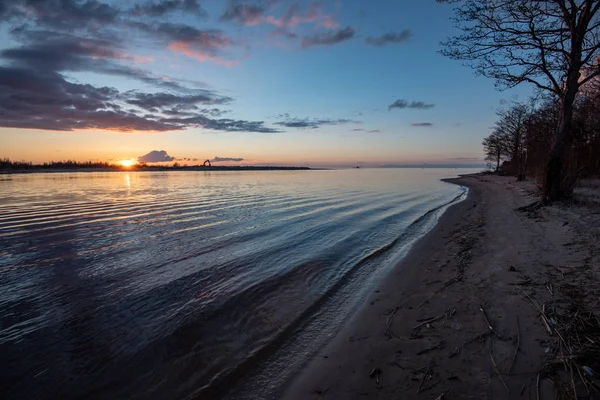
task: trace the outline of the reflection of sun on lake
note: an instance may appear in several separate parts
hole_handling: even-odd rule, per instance
[[[127,168],[132,166],[138,163],[135,160],[131,159],[126,159],[124,160],[120,160],[118,163],[122,166]]]

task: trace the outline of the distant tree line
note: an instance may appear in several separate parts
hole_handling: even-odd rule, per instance
[[[560,99],[549,97],[542,100],[537,106],[522,104],[513,104],[498,112],[498,118],[491,132],[482,142],[487,161],[496,171],[517,176],[518,181],[528,176],[542,180],[547,166],[548,155],[552,149],[556,127],[560,117]],[[571,131],[566,146],[564,168],[562,175],[561,187],[571,191],[579,179],[593,176],[600,177],[600,86],[595,79],[577,94],[574,104]]]
[[[106,162],[97,162],[89,161],[81,162],[70,160],[45,162],[41,164],[33,164],[32,162],[20,161],[12,161],[7,158],[0,159],[0,170],[28,170],[51,169],[110,169],[119,169],[122,167]]]

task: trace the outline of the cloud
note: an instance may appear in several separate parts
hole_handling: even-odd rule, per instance
[[[307,129],[308,128],[312,129],[316,129],[324,125],[336,125],[352,123],[356,124],[360,124],[362,122],[346,119],[327,119],[293,118],[287,114],[282,114],[276,117],[283,119],[283,121],[276,122],[275,125],[281,126],[289,128]]]
[[[244,161],[244,158],[238,158],[224,157],[220,157],[216,156],[211,160],[209,161],[214,162],[239,162]]]
[[[147,110],[160,109],[177,106],[180,110],[192,108],[196,110],[198,104],[210,105],[217,104],[230,103],[234,99],[223,96],[219,96],[209,91],[200,94],[190,95],[177,95],[170,93],[161,92],[157,93],[143,93],[130,91],[126,93],[131,97],[125,101],[129,104],[134,105]]]
[[[415,101],[409,102],[405,100],[399,99],[401,100],[396,100],[395,102],[388,106],[388,110],[391,110],[395,108],[400,109],[404,109],[408,108],[413,109],[429,109],[434,107],[434,104],[428,104],[421,101]]]
[[[277,133],[282,131],[277,129],[266,127],[263,121],[251,121],[228,119],[212,119],[202,115],[193,116],[184,118],[164,118],[160,120],[165,123],[185,127],[200,127],[213,130],[231,132],[246,132],[269,133]]]
[[[473,157],[458,157],[456,158],[448,158],[445,160],[454,160],[471,161],[482,161],[482,159],[481,158]]]
[[[119,14],[119,10],[111,5],[93,0],[48,0],[44,1],[30,0],[5,0],[0,3],[0,20],[20,20],[35,21],[35,26],[49,26],[57,29],[70,30],[75,25],[85,28],[88,24],[103,25],[115,22]]]
[[[137,80],[144,83],[172,90],[186,90],[175,81],[153,76],[144,70],[124,65],[123,62],[136,63],[136,56],[127,53],[118,42],[105,37],[92,38],[78,37],[65,33],[42,30],[27,31],[22,29],[13,31],[17,38],[25,44],[19,47],[0,50],[0,57],[10,61],[13,65],[31,69],[62,72],[67,71],[85,71],[124,77]]]
[[[355,34],[355,30],[351,27],[346,27],[346,28],[331,32],[318,33],[310,36],[303,37],[301,45],[303,49],[314,46],[322,45],[327,46],[335,45],[344,42],[353,38]]]
[[[186,25],[161,21],[156,19],[175,12],[202,14],[199,0],[156,0],[129,2],[86,0],[0,0],[0,20],[15,27],[8,31],[10,35],[0,53],[0,127],[69,131],[87,129],[120,131],[124,132],[155,131],[159,132],[195,128],[228,132],[280,132],[279,128],[267,126],[264,121],[250,121],[222,117],[227,111],[212,106],[232,103],[234,99],[206,88],[200,88],[199,83],[156,75],[139,67],[152,59],[136,53],[133,45],[137,46],[145,40],[188,56],[230,66],[238,62],[224,59],[220,52],[234,45],[234,41],[219,29],[200,29]],[[80,80],[92,73],[101,75],[99,82],[111,81],[110,77],[119,76],[138,83],[139,90],[125,91],[100,84],[88,84],[73,80],[73,72]]]
[[[251,26],[262,24],[264,14],[266,10],[265,8],[257,5],[240,3],[230,1],[225,11],[219,20],[224,21],[235,21],[242,25]]]
[[[434,125],[435,124],[427,122],[424,122],[420,123],[412,123],[411,126],[416,127],[430,127]]]
[[[281,34],[290,35],[288,30],[291,28],[295,28],[301,24],[314,23],[318,22],[322,26],[331,29],[339,28],[339,23],[330,15],[324,13],[319,3],[312,1],[305,13],[300,10],[299,4],[295,2],[291,4],[286,12],[279,19],[273,16],[266,17],[266,22],[279,28],[274,34],[274,36]]]
[[[169,162],[175,160],[175,158],[168,155],[166,151],[162,150],[154,150],[142,156],[139,156],[137,159],[138,162],[151,163],[165,162]]]
[[[241,60],[226,60],[219,54],[225,49],[234,45],[234,41],[222,31],[217,29],[202,30],[188,25],[170,23],[150,24],[139,22],[129,22],[128,27],[149,33],[167,42],[167,48],[175,53],[182,54],[188,57],[193,58],[201,62],[211,61],[219,65],[224,65],[228,67],[239,64]]]
[[[207,15],[206,11],[201,6],[198,0],[161,0],[159,1],[149,2],[142,4],[136,4],[130,11],[131,16],[140,17],[149,16],[156,17],[163,16],[169,13],[176,12],[182,12],[195,14],[203,17]]]
[[[224,65],[230,67],[240,64],[242,60],[226,60],[220,57],[205,51],[199,50],[194,49],[184,42],[176,42],[169,45],[168,49],[176,53],[182,54],[188,57],[193,58],[201,62],[209,61],[213,61],[218,65]]]
[[[407,29],[397,33],[388,33],[378,37],[369,37],[365,39],[366,44],[379,47],[384,46],[390,44],[401,44],[405,43],[413,36],[411,31]]]
[[[359,132],[374,133],[378,133],[381,131],[377,129],[373,130],[369,130],[358,128],[356,129],[352,129],[352,132]]]
[[[188,25],[171,23],[149,24],[137,22],[132,22],[128,25],[133,28],[153,34],[169,42],[181,42],[194,47],[207,51],[215,52],[220,50],[233,44],[233,40],[222,31],[217,29],[202,30]]]
[[[137,92],[120,92],[114,88],[68,82],[60,73],[52,71],[43,71],[17,67],[0,67],[0,127],[24,128],[66,131],[86,129],[97,129],[129,132],[136,131],[163,131],[180,130],[196,127],[220,131],[253,132],[273,133],[279,130],[265,126],[263,121],[250,121],[230,119],[214,119],[209,117],[210,113],[200,111],[194,113],[195,104],[190,103],[194,100],[184,96],[179,97],[167,96],[163,93],[153,94],[141,94]],[[176,105],[180,99],[184,110],[191,110],[186,116],[177,118],[164,115],[158,107]],[[126,105],[134,105],[144,109],[141,112],[125,108]],[[204,96],[197,99],[202,104]]]

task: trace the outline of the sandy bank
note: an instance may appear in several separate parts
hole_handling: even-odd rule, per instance
[[[468,199],[450,208],[432,231],[417,243],[409,255],[397,266],[343,330],[311,361],[288,387],[283,397],[287,399],[368,399],[417,398],[430,399],[537,398],[554,398],[554,389],[571,390],[566,386],[560,389],[558,379],[572,380],[552,364],[565,347],[558,338],[567,335],[560,323],[574,314],[571,287],[586,287],[577,300],[593,309],[598,301],[597,267],[599,258],[600,214],[585,207],[555,206],[528,213],[515,210],[532,201],[535,187],[531,182],[515,183],[514,179],[494,176],[469,176],[452,181],[471,188]],[[576,383],[579,396],[587,396],[586,384]],[[530,300],[543,307],[547,320],[543,320],[540,312]],[[569,347],[575,353],[576,344]],[[576,323],[568,324],[570,331]]]

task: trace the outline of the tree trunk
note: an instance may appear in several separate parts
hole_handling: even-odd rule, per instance
[[[512,160],[515,165],[517,174],[517,181],[521,181],[523,180],[521,171],[522,163],[520,151],[521,143],[520,145],[521,137],[521,131],[520,127],[516,129],[514,136],[513,152]],[[522,122],[519,120],[519,125]]]
[[[497,154],[497,161],[496,168],[495,172],[498,172],[499,171],[500,159],[501,158],[500,151],[498,151]]]
[[[568,195],[568,188],[565,188],[563,183],[564,177],[564,167],[567,144],[567,140],[570,133],[573,110],[573,99],[569,100],[566,95],[562,102],[561,108],[561,116],[558,128],[555,134],[554,142],[550,153],[548,162],[545,173],[544,190],[545,200],[550,201],[556,200],[564,197]]]
[[[558,126],[555,135],[554,142],[549,155],[549,160],[546,168],[544,180],[544,201],[552,201],[566,197],[570,195],[572,191],[572,184],[565,182],[565,174],[564,168],[567,145],[571,143],[571,132],[574,101],[579,88],[579,83],[581,63],[581,43],[573,39],[570,61],[570,66],[566,82],[566,87],[563,95],[561,99],[561,109]]]

